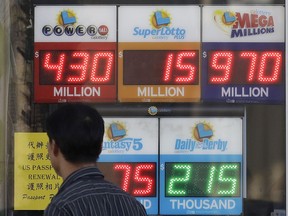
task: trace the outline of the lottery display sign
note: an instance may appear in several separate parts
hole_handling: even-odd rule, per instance
[[[66,7],[60,6],[35,6],[35,18],[34,69],[34,101],[41,103],[64,102],[103,102],[116,101],[116,10],[116,6],[70,6]]]
[[[225,6],[221,7],[209,6],[203,7],[203,35],[202,90],[202,97],[204,101],[219,101],[231,103],[278,103],[284,101],[285,83],[285,66],[284,59],[285,54],[284,33],[284,8],[281,6],[248,6]]]
[[[97,165],[104,175],[106,179],[114,183],[120,187],[125,191],[136,197],[144,206],[148,214],[158,214],[158,131],[158,119],[140,118],[105,118],[105,137],[103,143],[103,149],[98,162]]]
[[[134,6],[119,6],[119,13],[118,72],[119,73],[118,80],[118,98],[120,102],[195,102],[200,100],[200,6],[181,6],[148,6],[144,7]]]
[[[161,119],[160,126],[160,215],[170,215],[239,215],[242,213],[243,185],[242,134],[242,118],[212,118],[172,118]]]

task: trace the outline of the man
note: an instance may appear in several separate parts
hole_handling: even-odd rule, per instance
[[[103,175],[96,166],[96,162],[101,152],[104,132],[104,121],[98,112],[94,109],[88,106],[81,104],[68,104],[62,106],[48,117],[46,124],[47,134],[49,138],[48,152],[51,160],[51,163],[57,174],[63,178],[63,182],[58,192],[52,200],[44,212],[44,216],[142,216],[147,215],[143,206],[133,197],[118,187],[109,182],[105,181]]]

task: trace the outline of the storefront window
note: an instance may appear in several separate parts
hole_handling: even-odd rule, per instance
[[[0,97],[4,101],[0,105],[0,215],[32,216],[41,214],[60,186],[62,181],[49,165],[46,146],[48,141],[45,132],[45,118],[57,107],[66,102],[81,102],[88,103],[98,109],[104,117],[108,130],[116,121],[130,136],[123,134],[122,138],[132,139],[138,144],[147,138],[152,144],[147,152],[138,154],[140,161],[136,161],[134,153],[125,152],[132,172],[139,163],[151,163],[153,168],[146,174],[153,179],[154,187],[142,197],[134,194],[143,204],[150,215],[216,215],[272,216],[286,215],[286,82],[285,31],[286,21],[284,0],[259,0],[255,1],[241,0],[156,1],[130,0],[117,1],[113,0],[104,1],[90,0],[68,1],[15,0],[0,2]],[[114,152],[105,150],[99,164],[108,179],[121,186],[121,178],[113,179],[108,171],[122,161]],[[173,178],[180,163],[186,163],[186,169],[198,177],[189,177],[183,191],[176,188],[177,178]],[[109,143],[116,142],[107,131],[103,144],[109,149]],[[224,170],[231,167],[229,180],[224,178]],[[80,61],[83,56],[87,57],[87,66]],[[232,184],[226,184],[226,190],[220,188],[226,180]],[[144,127],[136,129],[142,125],[149,125],[150,131]],[[131,179],[135,187],[141,187],[138,183]],[[172,139],[173,148],[166,147]],[[135,189],[125,188],[133,194]],[[199,131],[205,132],[203,140]],[[128,13],[136,19],[127,18]],[[69,20],[73,24],[67,29]],[[75,52],[80,59],[75,60]],[[195,189],[198,184],[203,189]]]

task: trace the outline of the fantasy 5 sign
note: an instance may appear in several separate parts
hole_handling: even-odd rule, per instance
[[[106,179],[120,186],[124,190],[134,196],[144,205],[148,214],[158,214],[158,194],[157,190],[158,180],[158,123],[158,119],[140,118],[105,118],[105,137],[103,143],[103,149],[97,165],[104,175]]]

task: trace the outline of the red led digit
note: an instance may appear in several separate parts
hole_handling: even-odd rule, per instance
[[[149,195],[152,192],[153,188],[154,183],[155,185],[154,179],[147,176],[145,176],[141,175],[142,171],[147,171],[145,170],[154,171],[155,169],[155,165],[153,164],[138,164],[135,169],[135,173],[134,180],[137,182],[141,183],[145,183],[146,187],[143,189],[136,189],[133,191],[133,195],[138,196],[145,196]]]
[[[270,85],[280,84],[282,81],[282,76],[281,76],[283,64],[282,59],[283,58],[282,51],[262,51],[248,50],[240,51],[210,51],[208,55],[209,61],[208,75],[208,79],[209,83],[216,84],[258,84],[264,85],[272,84]]]
[[[123,176],[124,174],[122,181],[121,187],[124,191],[128,192],[130,181],[130,180],[132,169],[131,165],[127,164],[115,164],[114,166],[114,170],[119,170],[123,171]]]
[[[59,58],[57,63],[51,63],[52,54],[49,52],[45,54],[44,59],[44,63],[43,67],[48,70],[51,70],[56,71],[56,82],[61,82],[63,78],[63,74],[64,62],[66,55],[63,53],[59,55]]]
[[[75,82],[73,83],[81,82],[85,81],[87,73],[88,62],[89,58],[89,54],[86,52],[73,52],[72,55],[72,57],[78,58],[82,58],[83,59],[81,64],[72,64],[70,65],[70,69],[75,70],[79,70],[81,71],[80,76],[71,76],[68,78],[68,82]]]
[[[247,78],[248,82],[252,82],[254,79],[256,68],[257,54],[256,52],[244,51],[245,52],[241,52],[240,55],[242,57],[247,57],[251,59],[250,62],[248,76]]]
[[[130,194],[136,197],[151,197],[156,196],[156,189],[157,179],[156,173],[157,167],[155,162],[97,162],[97,166],[101,171],[105,177],[105,179],[116,184],[125,191]]]
[[[278,81],[279,79],[280,72],[281,68],[282,54],[279,52],[263,52],[263,53],[261,56],[260,66],[258,78],[259,82],[264,83],[274,83]],[[274,62],[274,66],[271,72],[270,71],[271,75],[269,76],[265,76],[265,72],[268,64],[268,61],[269,59],[273,61]]]
[[[210,80],[210,82],[215,83],[226,83],[230,80],[231,76],[232,69],[233,53],[228,51],[217,51],[219,52],[214,52],[212,56],[211,68],[212,68],[218,71],[222,71],[223,72],[219,75],[221,76],[213,76]]]
[[[91,81],[95,83],[100,83],[107,82],[110,80],[112,71],[112,68],[114,56],[112,52],[97,52],[93,57],[92,69],[91,74]],[[106,66],[104,70],[103,76],[99,75],[99,63],[100,59],[105,59],[106,61]]]
[[[194,52],[180,52],[177,56],[177,60],[176,67],[181,70],[187,70],[189,71],[189,75],[185,77],[177,77],[175,81],[181,83],[187,83],[191,81],[194,81],[195,77],[196,67],[190,64],[183,64],[184,57],[185,58],[191,58],[195,57],[196,53]]]
[[[169,53],[171,54],[168,54],[167,59],[165,64],[164,77],[164,81],[170,81],[171,77],[172,66],[173,56],[174,56],[173,53]]]
[[[62,51],[54,50],[49,51],[43,50],[45,51],[40,51],[39,58],[40,62],[39,75],[39,83],[42,85],[53,85],[57,84],[70,85],[96,85],[94,84],[104,85],[113,84],[114,82],[115,59],[113,51],[81,50],[60,50]]]
[[[186,59],[184,58],[192,58],[196,56],[196,53],[194,52],[189,51],[184,51],[177,54],[176,59],[175,68],[179,69],[180,70],[185,70],[189,72],[187,76],[180,77],[176,77],[175,80],[175,82],[180,83],[187,83],[193,81],[194,81],[196,72],[196,67],[191,64],[185,64],[182,62]],[[169,53],[167,56],[166,63],[165,61],[164,78],[164,82],[168,82],[171,80],[172,74],[173,63],[174,55],[173,53]]]

